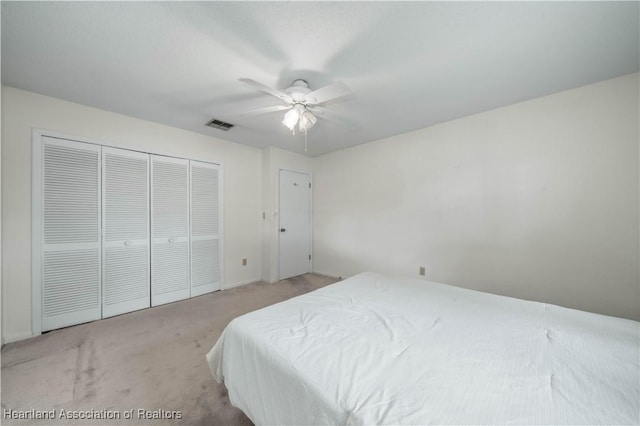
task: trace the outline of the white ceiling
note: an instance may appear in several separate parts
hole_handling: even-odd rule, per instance
[[[238,83],[238,77],[250,78],[283,90],[296,78],[306,79],[313,90],[334,81],[344,81],[356,94],[351,98],[325,105],[361,127],[355,131],[321,120],[309,133],[309,155],[313,156],[424,127],[463,116],[638,71],[639,67],[639,2],[218,2],[2,2],[2,80],[4,84],[257,147],[273,146],[304,153],[303,136],[293,136],[280,123],[284,112],[249,118],[240,112],[280,103],[277,99]],[[227,133],[203,126],[212,116],[237,125]]]

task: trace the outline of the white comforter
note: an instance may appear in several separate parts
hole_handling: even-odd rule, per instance
[[[235,318],[206,357],[216,381],[224,381],[232,404],[240,408],[257,424],[579,424],[640,424],[640,323],[546,304],[493,295],[419,280],[391,278],[373,273],[364,273],[314,292]]]

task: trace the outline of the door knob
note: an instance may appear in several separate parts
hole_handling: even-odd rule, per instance
[[[284,232],[287,230],[285,228],[281,228],[280,231],[280,232]]]
[[[125,240],[124,245],[127,246],[131,245],[132,242],[130,241],[126,241]]]
[[[169,243],[173,243],[175,240],[175,238],[170,238],[168,241]]]

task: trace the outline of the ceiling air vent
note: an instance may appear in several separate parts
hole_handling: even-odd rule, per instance
[[[214,118],[212,119],[206,123],[206,127],[207,126],[221,130],[226,131],[227,131],[233,127],[234,127],[234,125]]]

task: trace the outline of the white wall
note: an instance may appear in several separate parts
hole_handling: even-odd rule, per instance
[[[224,287],[260,280],[261,273],[261,208],[261,150],[162,125],[72,103],[8,87],[2,87],[2,253],[2,333],[6,342],[31,336],[31,128],[38,128],[60,132],[73,136],[95,139],[109,145],[155,153],[222,163],[224,170]],[[241,258],[248,258],[248,265],[242,267]]]
[[[279,280],[279,260],[278,256],[279,238],[278,214],[279,192],[279,170],[287,170],[310,174],[312,174],[313,159],[309,157],[274,147],[268,147],[263,150],[262,168],[263,188],[263,196],[262,201],[264,216],[263,222],[262,271],[262,280],[272,283]]]
[[[368,269],[417,277],[419,266],[426,266],[428,280],[640,320],[639,245],[639,77],[638,73],[490,111],[319,157],[314,160],[314,271],[345,277]]]

